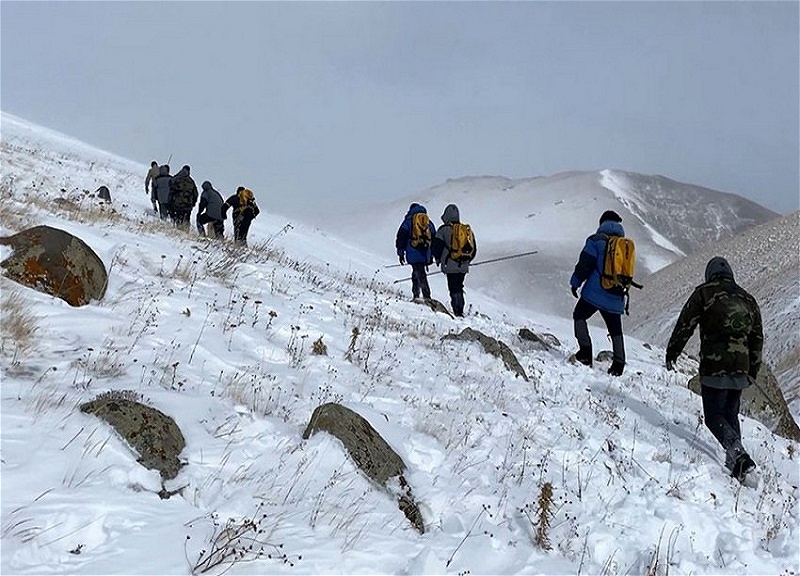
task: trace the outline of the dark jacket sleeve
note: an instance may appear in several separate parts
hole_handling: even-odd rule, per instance
[[[577,288],[581,286],[589,277],[596,267],[597,257],[591,254],[584,248],[580,254],[578,261],[575,266],[573,274],[570,283],[572,287]]]
[[[205,196],[201,196],[198,210],[198,214],[201,214],[206,208],[208,204],[207,198]]]
[[[396,247],[397,255],[400,256],[404,255],[408,243],[409,235],[409,227],[406,226],[405,220],[398,229],[396,236],[395,247]]]
[[[445,242],[441,237],[437,235],[432,241],[431,248],[431,252],[437,264],[440,264],[443,255],[445,250]]]
[[[701,291],[696,289],[684,305],[671,335],[666,351],[666,360],[675,361],[691,337],[700,320],[703,310]]]
[[[749,376],[754,379],[756,378],[761,366],[762,360],[763,338],[763,330],[761,314],[758,306],[754,301],[754,323],[748,338],[749,360]]]

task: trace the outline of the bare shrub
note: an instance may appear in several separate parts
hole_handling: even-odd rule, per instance
[[[2,330],[0,340],[0,349],[4,355],[9,353],[11,357],[11,365],[18,365],[34,348],[36,334],[38,330],[37,317],[31,312],[31,306],[17,290],[2,290]]]
[[[323,340],[323,336],[321,336],[313,342],[312,347],[312,353],[315,355],[323,355],[327,356],[327,347]]]

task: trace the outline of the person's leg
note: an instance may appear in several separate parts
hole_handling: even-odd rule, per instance
[[[603,318],[612,341],[612,355],[613,353],[612,365],[609,369],[609,373],[615,376],[621,375],[624,369],[626,359],[624,343],[624,339],[622,331],[622,323],[621,314],[615,314],[601,310],[600,313]]]
[[[706,426],[725,450],[734,449],[741,446],[738,433],[728,423],[726,412],[726,406],[730,390],[714,388],[702,385],[701,389],[704,417]]]
[[[206,236],[204,225],[212,219],[205,213],[202,214],[198,214],[196,218],[196,226],[198,231],[201,236]]]
[[[464,305],[463,288],[465,273],[451,273],[447,274],[448,290],[450,295],[452,311],[455,316],[463,316]]]
[[[220,220],[213,220],[213,226],[216,238],[224,238],[224,221]]]
[[[244,246],[248,246],[247,238],[251,221],[250,219],[243,218],[240,225],[240,243]]]
[[[412,289],[412,295],[414,299],[419,298],[420,292],[420,273],[424,274],[424,265],[420,263],[411,264],[412,271],[411,275]]]
[[[431,293],[427,276],[427,264],[421,264],[420,272],[419,277],[419,282],[421,291],[423,298],[427,299],[431,299]]]
[[[592,365],[592,343],[588,328],[587,321],[598,309],[582,298],[577,302],[573,312],[574,332],[579,348],[575,355],[577,361],[590,366]]]

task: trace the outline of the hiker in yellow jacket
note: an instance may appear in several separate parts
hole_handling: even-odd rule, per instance
[[[228,198],[223,205],[223,214],[226,214],[228,208],[233,208],[234,242],[247,247],[247,237],[252,220],[257,217],[260,211],[255,201],[253,192],[241,186],[237,188],[237,192]]]

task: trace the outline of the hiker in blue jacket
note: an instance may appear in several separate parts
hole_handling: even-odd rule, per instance
[[[410,264],[412,268],[411,278],[412,282],[412,294],[414,299],[419,298],[421,292],[424,299],[430,299],[431,294],[427,276],[427,268],[432,262],[431,243],[436,233],[436,229],[433,223],[428,219],[428,225],[427,234],[413,233],[413,219],[416,214],[427,214],[426,208],[418,203],[412,203],[397,232],[395,244],[400,265]]]
[[[599,311],[605,323],[612,341],[613,358],[608,373],[614,376],[620,376],[624,370],[625,362],[624,340],[622,330],[622,317],[625,307],[625,296],[621,289],[605,289],[600,285],[608,236],[624,236],[621,217],[615,212],[610,210],[603,213],[596,233],[588,237],[575,268],[570,281],[571,292],[578,301],[573,312],[574,331],[579,347],[574,359],[588,366],[592,366],[592,342],[586,322],[595,312]],[[583,285],[579,295],[577,290]]]

